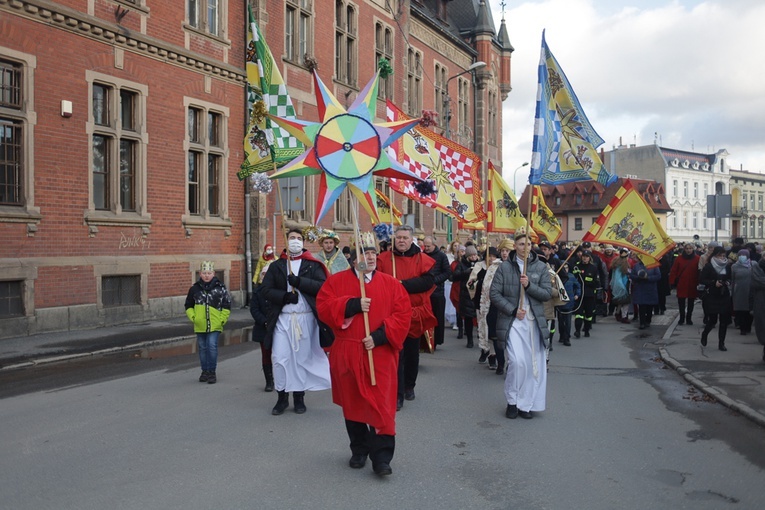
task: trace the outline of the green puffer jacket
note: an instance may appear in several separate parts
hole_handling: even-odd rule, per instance
[[[186,315],[194,324],[194,333],[205,333],[222,330],[230,315],[231,298],[223,283],[215,277],[208,283],[198,280],[190,289],[185,302]]]

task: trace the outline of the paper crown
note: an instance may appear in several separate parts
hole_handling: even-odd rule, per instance
[[[313,225],[309,225],[303,229],[302,234],[304,239],[312,243],[321,241],[324,230],[320,227]]]
[[[200,266],[200,271],[214,271],[214,265],[213,261],[203,261]]]
[[[333,231],[328,229],[323,229],[318,237],[318,242],[321,243],[326,239],[332,239],[336,245],[340,242],[339,236]]]
[[[376,241],[376,237],[374,233],[370,232],[361,232],[352,238],[351,242],[351,246],[352,250],[356,249],[357,238],[360,239],[361,247],[361,251],[372,250],[377,251]]]

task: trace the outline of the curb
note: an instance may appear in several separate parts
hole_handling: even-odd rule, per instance
[[[738,401],[731,398],[719,389],[706,383],[694,375],[693,372],[674,359],[665,347],[659,347],[659,353],[661,358],[666,364],[672,368],[685,380],[696,388],[712,398],[716,401],[734,411],[739,413],[748,419],[761,426],[765,427],[765,415]],[[677,317],[667,329],[661,340],[668,340],[671,336],[679,322],[679,317]]]
[[[94,356],[114,353],[170,343],[193,340],[196,337],[193,335],[180,336],[162,339],[141,342],[134,344],[103,349],[87,352],[66,354],[30,360],[0,367],[0,372],[4,371],[38,366]]]

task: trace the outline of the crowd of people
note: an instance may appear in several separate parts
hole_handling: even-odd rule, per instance
[[[421,352],[434,352],[444,341],[444,329],[453,328],[467,349],[478,346],[477,361],[504,378],[505,416],[510,419],[531,419],[546,406],[547,363],[557,335],[557,343],[570,348],[573,338],[589,337],[599,317],[613,315],[617,322],[636,323],[638,329],[650,329],[653,316],[665,314],[667,297],[675,290],[679,311],[679,326],[692,325],[693,308],[699,299],[705,315],[700,344],[706,347],[709,334],[717,327],[719,350],[726,351],[727,328],[732,323],[744,336],[754,329],[761,344],[765,345],[765,260],[761,255],[762,247],[736,239],[727,249],[718,243],[680,243],[656,264],[646,264],[636,252],[606,244],[533,242],[522,229],[492,248],[471,240],[439,247],[433,237],[416,238],[412,227],[398,226],[390,243],[377,243],[372,233],[361,234],[359,245],[340,248],[338,235],[326,229],[317,241],[321,249],[314,256],[304,246],[304,233],[294,228],[287,233],[287,246],[279,256],[267,245],[256,267],[250,309],[254,320],[253,339],[261,343],[265,390],[278,392],[272,415],[284,414],[292,392],[295,413],[306,413],[305,392],[331,389],[333,401],[342,407],[351,451],[350,468],[362,468],[370,458],[375,474],[389,476],[395,445],[395,417],[407,401],[414,401]],[[218,286],[207,271],[186,303],[192,320],[199,324],[199,290]],[[200,336],[201,381],[209,379],[211,362],[209,352],[203,360]]]

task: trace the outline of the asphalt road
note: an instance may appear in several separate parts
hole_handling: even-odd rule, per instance
[[[704,398],[661,362],[652,341],[664,332],[659,326],[639,337],[631,326],[598,323],[591,338],[574,339],[573,348],[555,344],[548,379],[548,409],[531,420],[505,419],[501,378],[477,363],[478,349],[467,349],[448,331],[446,345],[434,355],[422,354],[416,401],[407,402],[398,416],[397,448],[391,477],[380,479],[368,468],[353,471],[346,465],[350,455],[340,409],[332,404],[329,391],[306,394],[307,414],[269,415],[277,395],[263,392],[259,349],[249,342],[222,348],[216,386],[196,383],[199,370],[195,354],[180,352],[164,358],[142,351],[0,373],[0,492],[4,508],[25,509],[211,509],[349,509],[353,508],[534,509],[761,508],[765,501],[762,484],[765,461],[765,437],[761,427]]]

